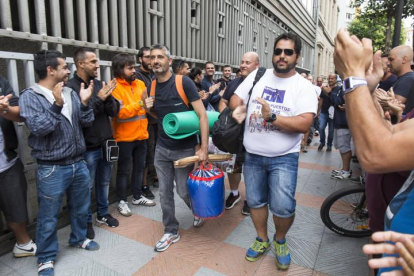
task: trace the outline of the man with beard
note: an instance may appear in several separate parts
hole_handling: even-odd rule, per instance
[[[121,107],[117,116],[113,119],[114,137],[118,144],[119,148],[119,154],[116,181],[116,187],[118,199],[118,210],[121,215],[128,217],[132,215],[131,211],[128,205],[126,192],[131,162],[133,163],[131,184],[133,197],[131,203],[135,205],[152,206],[156,203],[142,195],[142,181],[145,168],[145,163],[147,148],[148,130],[147,132],[148,122],[143,101],[146,94],[145,83],[136,79],[135,70],[135,60],[131,55],[124,53],[116,55],[112,61],[112,67],[113,73],[116,79],[117,85],[112,95],[120,102]]]
[[[383,54],[381,57],[381,61],[384,73],[384,76],[382,77],[378,87],[380,89],[384,89],[382,90],[387,91],[391,88],[398,78],[398,77],[390,72],[390,69],[387,64],[388,64],[388,56],[387,54]]]
[[[211,105],[216,111],[218,110],[219,102],[221,98],[224,93],[224,89],[220,90],[221,85],[222,84],[215,81],[214,82],[215,67],[214,63],[210,61],[209,61],[205,63],[205,69],[204,67],[205,75],[201,83],[203,91],[207,91],[209,92],[209,96],[207,100],[207,102],[211,104]]]
[[[74,59],[77,70],[72,78],[67,85],[79,94],[82,83],[87,89],[90,82],[93,81],[93,95],[89,103],[94,111],[95,119],[92,126],[83,129],[87,151],[84,154],[90,174],[90,189],[95,188],[95,194],[97,206],[97,215],[96,220],[98,223],[105,224],[110,227],[118,227],[119,221],[111,216],[108,209],[109,205],[108,198],[110,182],[113,164],[105,159],[103,148],[107,140],[113,139],[111,123],[108,117],[114,117],[118,114],[120,107],[119,103],[111,95],[117,83],[113,79],[107,86],[98,79],[99,61],[93,49],[89,48],[80,48],[74,54]],[[89,210],[87,238],[94,239],[95,235],[92,225],[92,212]]]
[[[249,100],[249,92],[252,87],[256,75],[253,71],[237,89],[231,100],[230,107],[234,110],[233,116],[240,124],[255,111],[261,111],[261,115],[266,122],[271,125],[273,131],[267,132],[249,131],[249,123],[246,122],[244,134],[244,144],[246,151],[243,169],[246,188],[246,197],[257,233],[256,240],[247,251],[246,256],[247,261],[256,261],[271,247],[267,232],[267,224],[269,208],[273,216],[276,232],[273,239],[276,255],[276,264],[278,269],[285,270],[289,268],[291,259],[286,239],[286,235],[294,219],[296,203],[295,194],[297,179],[300,144],[302,134],[308,131],[317,110],[317,99],[314,93],[308,93],[314,90],[312,84],[297,73],[294,68],[300,59],[301,41],[299,37],[292,33],[286,33],[279,36],[275,41],[272,61],[274,69],[268,69],[264,75],[255,85]],[[248,102],[248,110],[245,109]]]
[[[414,107],[414,73],[411,69],[411,62],[413,58],[413,49],[408,46],[397,46],[391,50],[388,56],[388,65],[390,72],[398,77],[397,81],[393,85],[393,89],[395,94],[395,98],[405,104],[405,108],[403,112],[405,114],[411,111]]]
[[[241,77],[235,78],[234,80],[230,81],[220,101],[219,108],[219,112],[222,112],[229,104],[229,102],[234,93],[239,86],[250,73],[255,70],[260,66],[259,57],[257,53],[253,52],[248,52],[243,55],[241,62],[240,68],[241,72]],[[239,184],[241,180],[241,176],[242,164],[240,160],[240,155],[238,155],[233,172],[234,173],[228,173],[229,184],[230,186],[231,192],[227,198],[225,208],[227,209],[231,209],[240,201],[241,197],[238,190]],[[241,212],[245,215],[250,215],[250,209],[246,200]]]
[[[201,138],[201,144],[200,149],[195,153],[199,156],[199,161],[203,163],[207,160],[208,138],[209,133],[208,120],[205,109],[201,100],[194,82],[189,78],[185,76],[178,76],[170,72],[169,68],[172,61],[169,50],[165,45],[158,44],[151,46],[151,64],[157,79],[153,81],[150,94],[152,98],[147,98],[145,102],[147,110],[156,114],[158,121],[159,135],[156,148],[155,157],[155,165],[159,179],[160,191],[160,202],[162,210],[163,224],[165,228],[163,237],[156,244],[154,250],[159,252],[167,250],[171,244],[178,242],[181,239],[178,231],[179,224],[175,215],[174,190],[174,181],[175,181],[177,193],[184,201],[190,209],[190,202],[188,194],[187,181],[188,175],[194,166],[190,165],[184,168],[174,168],[173,162],[179,159],[194,155],[197,142],[195,135],[179,140],[175,140],[169,137],[165,132],[162,125],[163,118],[170,113],[185,112],[190,110],[190,105],[197,115],[199,119]],[[204,220],[200,218],[194,218],[194,227],[200,227]],[[182,86],[182,94],[177,90],[177,85]]]
[[[99,244],[86,238],[88,214],[90,206],[90,178],[87,166],[84,161],[85,143],[82,128],[91,126],[94,119],[93,109],[88,105],[95,85],[91,81],[87,90],[82,82],[78,97],[76,92],[63,85],[67,81],[70,72],[65,61],[65,57],[61,52],[55,51],[42,50],[35,55],[34,62],[34,67],[40,82],[21,92],[20,103],[20,114],[30,131],[28,142],[29,146],[33,149],[31,154],[37,163],[37,190],[39,210],[36,229],[37,255],[39,267],[38,271],[39,275],[53,275],[54,271],[53,265],[58,251],[57,225],[60,208],[64,196],[66,193],[72,232],[69,239],[69,246],[90,250],[99,250]]]
[[[230,65],[225,65],[221,68],[223,68],[223,73],[222,77],[217,80],[218,81],[216,82],[221,84],[219,89],[220,91],[225,89],[231,80],[230,78],[232,73],[232,70]]]
[[[153,183],[154,186],[155,180],[156,175],[154,165],[155,144],[157,139],[158,134],[157,121],[154,117],[148,115],[148,131],[149,137],[147,140],[147,153],[144,173],[142,187],[142,191],[143,195],[149,199],[154,199],[155,197],[150,189],[147,184],[147,179]],[[148,92],[149,91],[151,82],[155,77],[150,62],[150,48],[145,46],[140,48],[137,56],[138,58],[139,66],[136,70],[136,78],[144,82]],[[151,175],[148,175],[148,171],[150,171]]]

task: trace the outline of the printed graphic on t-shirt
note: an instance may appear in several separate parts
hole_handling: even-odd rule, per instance
[[[262,98],[268,102],[272,113],[277,115],[281,114],[281,111],[289,112],[290,108],[285,107],[283,104],[286,90],[281,90],[265,86],[263,90],[261,98]],[[249,119],[249,129],[251,133],[256,132],[260,133],[263,131],[268,133],[272,131],[278,131],[279,129],[270,123],[265,121],[261,113],[261,105],[254,99],[252,99],[252,106],[256,106],[254,112],[250,114]]]
[[[271,88],[266,86],[262,94],[261,98],[265,99],[267,101],[281,103],[283,103],[285,94],[285,90],[280,90]]]
[[[249,117],[249,129],[251,133],[256,132],[260,133],[261,132],[263,131],[268,133],[272,131],[278,130],[274,125],[273,127],[272,123],[267,122],[264,120],[262,115],[260,111],[254,111]]]

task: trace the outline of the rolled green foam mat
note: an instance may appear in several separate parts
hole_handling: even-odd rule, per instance
[[[170,137],[174,139],[181,139],[186,138],[192,135],[200,133],[199,119],[197,115],[194,111],[186,111],[188,112],[171,113],[166,115],[163,120],[163,128],[166,134]],[[206,111],[209,123],[209,128],[211,132],[214,124],[218,120],[219,112]]]

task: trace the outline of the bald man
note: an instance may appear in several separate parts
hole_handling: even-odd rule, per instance
[[[392,74],[395,74],[398,78],[393,87],[396,98],[406,105],[403,113],[406,114],[411,111],[414,107],[414,73],[411,69],[411,62],[413,58],[413,51],[411,47],[407,46],[398,46],[391,50],[388,56],[388,66]]]
[[[251,72],[255,70],[260,66],[259,57],[257,53],[253,52],[248,52],[243,55],[241,62],[240,68],[241,72],[241,77],[235,79],[230,82],[226,88],[226,89],[219,104],[219,111],[221,112],[228,106],[230,99],[233,95],[236,90],[243,81]],[[242,199],[238,190],[239,184],[241,180],[241,171],[242,163],[236,160],[235,168],[233,172],[228,174],[229,183],[231,191],[226,201],[226,209],[231,209]],[[250,209],[245,200],[244,205],[242,210],[242,214],[246,215],[250,215]],[[239,170],[236,168],[240,168]]]
[[[381,57],[381,62],[384,73],[383,77],[382,77],[380,82],[378,88],[388,91],[394,84],[397,81],[398,77],[390,72],[390,68],[388,68],[388,54],[383,54]]]

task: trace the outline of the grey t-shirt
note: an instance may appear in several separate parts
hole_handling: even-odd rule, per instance
[[[0,130],[0,173],[1,173],[7,170],[13,166],[16,162],[18,158],[17,157],[12,160],[8,161],[7,158],[6,154],[4,152],[4,147],[5,145],[3,133],[1,127]]]

